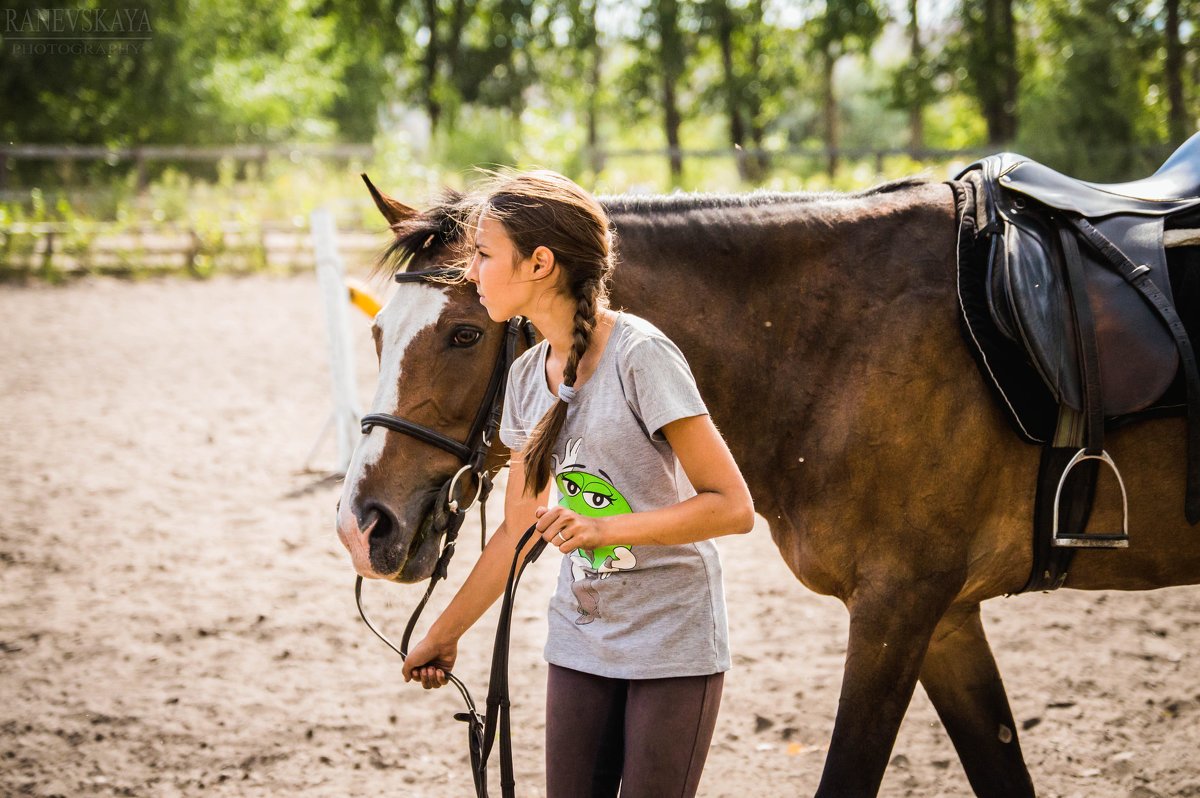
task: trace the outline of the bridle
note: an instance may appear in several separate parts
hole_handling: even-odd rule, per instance
[[[464,464],[440,489],[429,532],[443,539],[442,548],[425,593],[407,622],[399,647],[377,629],[362,606],[362,576],[356,577],[355,601],[362,620],[373,633],[405,660],[413,630],[437,583],[445,578],[465,515],[476,502],[480,502],[481,548],[487,543],[486,502],[492,486],[486,467],[487,456],[500,426],[507,374],[516,356],[517,335],[523,334],[528,347],[535,345],[533,324],[524,317],[515,317],[507,322],[504,341],[492,372],[486,392],[465,442],[460,442],[426,426],[386,413],[367,414],[361,421],[364,436],[377,426],[409,435],[457,456]],[[507,674],[509,632],[515,591],[524,568],[538,557],[546,542],[539,539],[523,562],[519,554],[536,532],[532,525],[518,542],[504,597],[494,648],[486,714],[481,717],[466,685],[453,673],[445,673],[460,693],[468,710],[453,717],[468,723],[468,740],[477,797],[487,797],[487,762],[499,725],[501,749],[501,783],[503,796],[510,798],[514,793]],[[429,282],[462,274],[456,267],[395,274],[397,283]],[[461,477],[470,472],[476,479],[476,494],[463,506],[455,492]]]
[[[361,421],[363,435],[376,426],[410,435],[457,456],[464,464],[444,486],[440,498],[447,513],[435,513],[435,521],[444,515],[460,515],[458,526],[461,526],[461,517],[478,500],[483,513],[492,483],[485,470],[486,459],[500,425],[507,372],[515,358],[517,335],[523,333],[528,347],[532,347],[535,341],[532,323],[524,317],[515,317],[507,322],[504,341],[490,377],[487,389],[465,442],[460,442],[431,428],[391,414],[374,413],[364,416]],[[462,273],[454,267],[430,270],[396,273],[396,283],[427,282]],[[469,471],[476,477],[476,494],[464,507],[460,507],[458,497],[452,498],[459,479]],[[486,521],[484,517],[482,543],[486,543]]]

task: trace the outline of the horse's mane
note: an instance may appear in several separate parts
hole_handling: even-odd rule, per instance
[[[597,198],[610,214],[669,214],[692,210],[749,207],[786,203],[809,203],[835,199],[853,199],[884,195],[927,183],[927,178],[909,177],[883,183],[857,192],[783,192],[760,190],[738,194],[677,192],[669,195],[631,194],[601,196]],[[446,187],[435,204],[419,214],[390,226],[395,238],[378,259],[375,272],[393,274],[405,269],[417,254],[436,245],[450,247],[459,242],[464,234],[466,224],[479,201],[479,197]]]
[[[783,192],[763,190],[735,194],[721,193],[690,193],[678,192],[667,195],[643,194],[626,194],[597,197],[610,213],[665,214],[694,210],[749,207],[786,203],[808,203],[826,200],[863,198],[891,193],[927,183],[928,179],[920,177],[905,177],[851,193],[831,191],[821,192]]]

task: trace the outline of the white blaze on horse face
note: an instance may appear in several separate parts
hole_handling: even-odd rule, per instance
[[[381,331],[380,370],[376,392],[370,412],[396,414],[399,406],[401,367],[408,348],[420,332],[436,323],[450,300],[444,288],[424,283],[401,284],[375,321]],[[348,511],[353,505],[351,501],[357,494],[358,486],[367,472],[382,456],[387,435],[384,428],[376,427],[361,439],[356,449],[346,476],[342,507]]]

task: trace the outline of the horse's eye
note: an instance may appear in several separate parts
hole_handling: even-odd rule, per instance
[[[468,328],[464,328],[457,331],[453,338],[453,345],[459,347],[468,347],[478,342],[482,335],[480,330]]]

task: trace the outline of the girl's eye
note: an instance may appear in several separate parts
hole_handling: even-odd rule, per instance
[[[581,489],[576,483],[569,479],[564,478],[560,481],[563,492],[569,497],[577,496],[580,493]]]
[[[462,328],[455,332],[452,341],[453,345],[457,347],[468,347],[478,342],[482,335],[480,330],[472,328]]]
[[[611,496],[592,491],[585,491],[584,498],[587,505],[595,509],[602,509],[612,504],[613,500]]]

